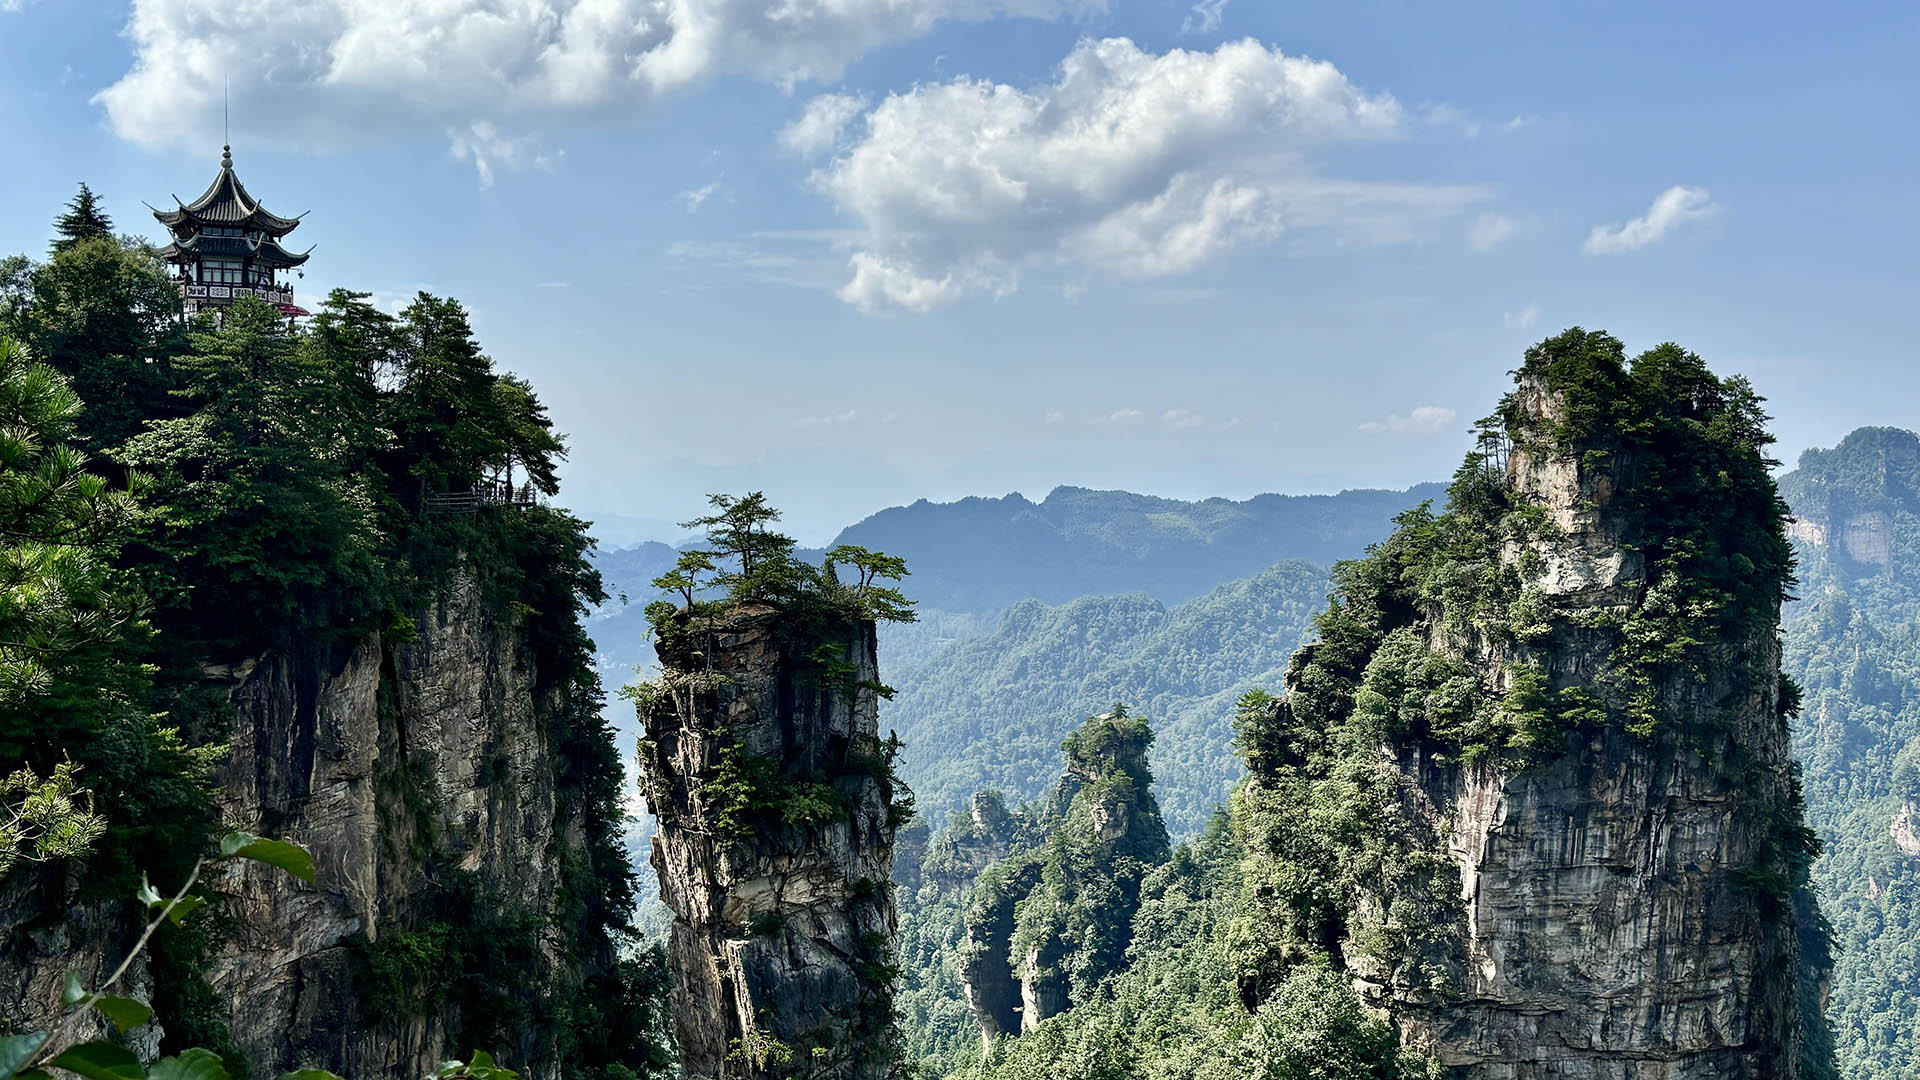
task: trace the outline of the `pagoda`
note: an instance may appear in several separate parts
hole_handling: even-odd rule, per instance
[[[274,305],[290,317],[309,314],[295,305],[291,285],[278,275],[306,263],[311,251],[294,254],[281,247],[281,240],[298,226],[301,217],[285,218],[269,212],[249,194],[234,172],[230,146],[224,146],[220,172],[206,191],[191,203],[183,203],[175,196],[176,210],[153,210],[155,218],[170,230],[173,241],[156,253],[177,270],[185,314],[190,317],[202,310],[222,308],[243,297],[254,297]]]

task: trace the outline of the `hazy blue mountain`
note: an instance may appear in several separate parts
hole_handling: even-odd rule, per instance
[[[1443,486],[1431,483],[1405,491],[1355,490],[1332,495],[1262,495],[1242,501],[1218,499],[1190,502],[1122,492],[1060,487],[1037,505],[1018,494],[938,504],[925,501],[885,510],[843,531],[836,540],[904,556],[912,572],[907,591],[927,608],[996,613],[1023,599],[1059,604],[1082,596],[1144,594],[1169,605],[1183,602],[1225,582],[1249,577],[1282,560],[1299,559],[1320,565],[1359,555],[1366,545],[1387,535],[1393,516],[1425,499],[1440,499]]]

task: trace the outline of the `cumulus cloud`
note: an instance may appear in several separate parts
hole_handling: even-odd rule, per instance
[[[1628,252],[1656,243],[1673,230],[1689,222],[1706,216],[1716,209],[1706,189],[1676,185],[1660,193],[1653,201],[1646,214],[1621,224],[1596,226],[1586,240],[1582,250],[1589,254],[1616,254]]]
[[[1430,405],[1422,405],[1414,408],[1405,416],[1393,414],[1381,421],[1370,421],[1360,425],[1360,430],[1371,433],[1414,434],[1435,434],[1453,422],[1457,414],[1453,409]]]
[[[1204,51],[1146,52],[1126,38],[1082,41],[1063,61],[1053,82],[1028,89],[964,77],[891,95],[866,113],[864,131],[811,179],[861,231],[841,297],[866,310],[926,310],[971,294],[1011,292],[1026,268],[1045,264],[1130,278],[1184,273],[1244,241],[1269,239],[1286,230],[1323,227],[1364,243],[1413,240],[1432,221],[1454,215],[1483,196],[1477,188],[1337,180],[1316,173],[1312,153],[1327,144],[1394,137],[1403,129],[1402,109],[1390,95],[1363,93],[1330,63],[1285,55],[1249,38]]]
[[[350,144],[369,137],[423,129],[467,132],[482,122],[512,137],[563,122],[619,117],[657,94],[721,74],[738,74],[787,87],[834,78],[869,48],[925,34],[938,23],[1009,17],[1055,18],[1103,11],[1106,0],[417,0],[134,0],[126,33],[135,52],[131,70],[97,96],[119,136],[146,145],[196,143],[217,129],[223,79],[230,77],[241,132],[315,147]],[[475,158],[476,165],[508,163],[502,158]]]
[[[839,147],[846,126],[866,109],[868,103],[865,97],[844,93],[830,93],[817,96],[808,103],[801,116],[786,126],[778,136],[778,144],[789,153],[803,157],[811,157]]]

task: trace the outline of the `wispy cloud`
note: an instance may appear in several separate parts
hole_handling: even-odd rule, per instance
[[[1181,27],[1182,33],[1212,33],[1218,31],[1222,24],[1224,10],[1230,0],[1198,0],[1192,7]]]
[[[1370,421],[1360,425],[1358,430],[1371,433],[1412,434],[1435,434],[1454,421],[1457,414],[1453,409],[1432,405],[1422,405],[1414,408],[1405,416],[1393,414],[1380,421]]]
[[[529,168],[550,169],[561,154],[544,152],[533,137],[507,135],[490,122],[480,121],[448,132],[450,152],[455,159],[470,161],[477,171],[482,189],[492,187],[497,169],[515,170]]]
[[[716,180],[703,186],[679,192],[672,198],[687,213],[695,213],[718,191],[720,182]]]
[[[1111,423],[1123,423],[1140,419],[1144,414],[1141,410],[1132,408],[1124,408],[1113,412],[1105,419]]]
[[[1590,233],[1582,249],[1589,254],[1617,254],[1629,252],[1655,243],[1677,228],[1708,215],[1717,209],[1706,189],[1676,185],[1665,190],[1656,197],[1645,214],[1620,224],[1596,226]]]
[[[1162,418],[1163,423],[1172,430],[1178,431],[1203,426],[1206,422],[1206,418],[1202,415],[1184,408],[1175,408],[1164,411]]]
[[[853,423],[858,417],[857,410],[849,409],[843,412],[797,418],[793,422],[796,427],[827,427],[842,426]]]
[[[1527,305],[1517,312],[1508,312],[1503,314],[1503,322],[1508,329],[1519,330],[1529,329],[1537,323],[1541,314],[1540,307],[1533,305]]]
[[[1483,254],[1491,252],[1503,245],[1519,231],[1520,225],[1517,220],[1504,214],[1486,213],[1476,217],[1468,224],[1466,232],[1466,244],[1471,251]]]

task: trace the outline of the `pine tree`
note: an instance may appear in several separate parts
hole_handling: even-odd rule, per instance
[[[84,241],[97,238],[110,238],[113,233],[113,224],[110,218],[101,208],[97,197],[86,183],[81,182],[77,193],[67,205],[67,210],[55,222],[56,237],[51,246],[53,254],[58,254],[77,246]]]

